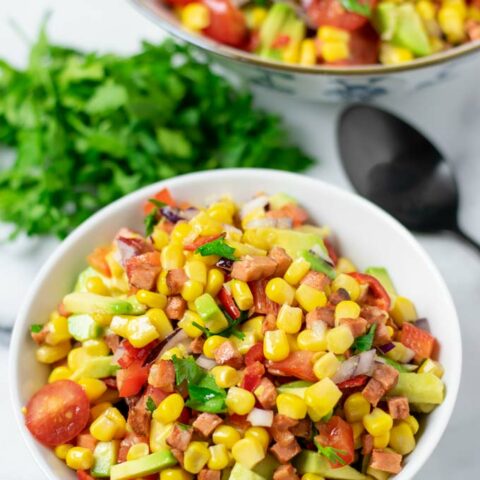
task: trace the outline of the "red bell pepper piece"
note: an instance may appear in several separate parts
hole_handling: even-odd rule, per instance
[[[245,357],[245,364],[248,366],[256,362],[264,363],[265,359],[263,351],[263,342],[259,342],[255,344],[246,352]]]
[[[193,242],[184,246],[184,250],[190,251],[194,251],[198,249],[200,247],[217,239],[222,236],[222,234],[218,234],[216,235],[200,236]]]
[[[107,246],[102,247],[97,247],[92,253],[87,256],[87,261],[90,266],[102,274],[108,277],[111,277],[111,271],[109,266],[106,260],[106,255],[111,252],[111,247]]]
[[[265,373],[265,368],[262,363],[257,361],[251,364],[245,368],[244,375],[242,382],[242,388],[251,392],[253,392],[259,384],[261,380]]]
[[[154,195],[152,198],[164,203],[169,206],[173,207],[175,206],[175,202],[168,188],[164,188]],[[147,215],[156,207],[152,203],[147,200],[144,205],[144,214]]]
[[[369,378],[367,375],[359,375],[354,377],[337,384],[337,387],[341,390],[356,388],[363,387],[367,382]]]
[[[327,250],[327,252],[334,265],[337,265],[338,261],[338,255],[333,245],[329,239],[327,238],[326,237],[323,241],[325,246]]]
[[[228,315],[234,320],[240,317],[241,313],[240,309],[237,306],[230,292],[223,286],[217,296],[220,302],[225,309]]]
[[[80,480],[95,480],[89,473],[83,470],[77,470],[77,479]]]
[[[351,272],[347,274],[356,279],[360,283],[364,284],[368,284],[369,288],[371,292],[375,298],[378,307],[386,311],[390,310],[391,302],[389,295],[381,283],[374,277],[370,275],[363,273],[355,272]]]
[[[400,334],[400,342],[405,346],[409,348],[415,352],[415,359],[418,361],[431,357],[435,346],[436,340],[431,334],[419,328],[408,322],[404,322],[402,326],[402,330]]]

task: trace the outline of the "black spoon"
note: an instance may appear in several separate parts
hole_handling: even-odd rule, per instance
[[[390,113],[369,105],[352,105],[341,114],[338,127],[338,137],[340,156],[346,171],[353,185],[359,193],[380,206],[395,217],[409,229],[419,232],[451,231],[461,237],[480,253],[480,244],[463,231],[458,224],[459,193],[453,172],[443,156],[433,144],[414,128]]]

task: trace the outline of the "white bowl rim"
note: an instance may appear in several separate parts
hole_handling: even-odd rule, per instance
[[[114,212],[121,211],[126,205],[137,202],[141,202],[160,189],[166,187],[173,187],[187,183],[193,179],[210,179],[219,177],[236,179],[240,175],[250,176],[256,178],[261,175],[287,179],[293,182],[315,184],[334,196],[346,198],[361,205],[369,215],[377,216],[400,236],[423,260],[433,276],[437,278],[442,291],[439,292],[454,315],[452,319],[449,347],[455,349],[452,364],[449,368],[453,378],[448,387],[448,395],[442,406],[442,416],[436,420],[434,427],[433,440],[422,449],[423,455],[416,459],[415,464],[409,463],[411,479],[428,460],[442,437],[453,412],[460,385],[462,366],[462,348],[460,327],[457,313],[453,300],[442,276],[433,262],[423,248],[408,230],[390,215],[368,200],[354,193],[318,179],[311,178],[304,175],[277,170],[250,168],[233,168],[192,173],[160,181],[142,188],[119,199],[97,212],[75,229],[56,249],[42,267],[33,282],[16,319],[11,339],[8,366],[9,374],[10,396],[16,421],[27,447],[47,478],[55,480],[50,468],[40,450],[41,446],[29,433],[25,426],[19,397],[18,372],[21,338],[25,333],[27,317],[32,299],[47,277],[51,268],[68,250],[71,244],[81,237],[92,225],[107,219]]]

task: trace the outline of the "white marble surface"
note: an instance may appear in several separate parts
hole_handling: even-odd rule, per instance
[[[480,257],[458,240],[448,235],[429,236],[419,235],[418,239],[428,251],[443,274],[450,288],[459,312],[464,344],[464,371],[459,399],[449,427],[438,448],[417,477],[423,480],[446,480],[453,477],[472,480],[480,477],[480,457],[477,452],[480,411],[477,401],[480,397],[479,370],[480,323],[478,317],[480,282]],[[49,9],[54,12],[48,25],[52,39],[84,48],[130,52],[135,51],[141,39],[160,39],[163,33],[137,13],[124,0],[0,0],[0,57],[21,64],[25,62],[27,51],[26,43],[8,24],[13,19],[32,39],[44,13]],[[404,116],[427,132],[451,159],[458,176],[462,192],[461,223],[470,234],[480,239],[480,92],[478,82],[480,78],[480,63],[475,76],[457,79],[417,96],[385,99],[380,103]],[[335,123],[340,107],[329,105],[295,104],[280,96],[263,91],[258,96],[258,105],[283,113],[295,139],[319,160],[309,174],[350,189],[339,163],[335,141]],[[56,240],[35,242],[21,240],[14,245],[0,245],[0,263],[3,273],[0,277],[0,326],[12,320],[31,279],[55,244]],[[0,370],[0,457],[2,480],[43,480],[43,476],[24,447],[11,414],[5,368]],[[0,365],[7,363],[7,347],[0,344]]]

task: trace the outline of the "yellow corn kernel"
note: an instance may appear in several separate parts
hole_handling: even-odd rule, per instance
[[[167,282],[166,277],[167,279],[168,271],[166,270],[162,270],[159,275],[157,281],[157,291],[162,294],[166,296],[170,295],[170,291]]]
[[[208,461],[208,468],[214,470],[222,470],[228,466],[230,460],[228,451],[225,445],[221,444],[209,446],[210,458]]]
[[[348,31],[336,27],[330,26],[323,26],[318,28],[317,34],[317,38],[323,42],[341,42],[348,43],[350,38]]]
[[[195,474],[198,474],[208,462],[210,458],[210,452],[208,448],[208,443],[204,442],[194,441],[189,444],[184,454],[184,469],[188,472]]]
[[[93,406],[90,410],[90,416],[92,420],[93,421],[99,417],[102,414],[109,408],[112,407],[112,403],[108,402],[103,402]]]
[[[418,433],[419,429],[419,425],[418,421],[414,416],[410,415],[403,421],[409,425],[414,435]]]
[[[268,11],[265,7],[255,6],[248,10],[249,15],[248,16],[248,23],[249,27],[253,30],[259,30],[267,16]]]
[[[293,307],[285,304],[280,308],[277,318],[276,323],[277,328],[289,334],[294,334],[299,332],[301,328],[303,319],[303,314],[301,309],[297,307]]]
[[[68,467],[75,470],[88,470],[93,466],[94,460],[92,451],[90,449],[81,447],[73,447],[67,451],[65,460]]]
[[[298,285],[303,278],[308,272],[311,266],[310,263],[303,258],[299,257],[291,263],[284,276],[284,278],[290,285],[294,286]]]
[[[312,473],[305,473],[301,478],[301,480],[325,480],[325,478],[320,475]]]
[[[300,54],[300,42],[298,41],[290,40],[289,42],[283,50],[282,55],[282,60],[286,63],[298,63]]]
[[[307,411],[307,406],[303,399],[302,399],[296,395],[287,393],[282,393],[277,396],[276,402],[278,413],[286,416],[293,419],[302,419],[306,417]]]
[[[119,397],[118,390],[114,389],[107,389],[105,393],[98,399],[94,402],[95,405],[108,402],[113,404],[118,402],[119,401]]]
[[[244,438],[252,438],[258,441],[262,446],[265,451],[267,450],[270,443],[270,436],[266,428],[260,427],[250,427],[245,431]]]
[[[422,19],[426,21],[430,21],[435,19],[436,11],[436,7],[434,3],[430,0],[418,0],[415,5],[415,9]]]
[[[184,221],[179,221],[181,222],[176,223],[170,235],[170,241],[171,243],[183,245],[183,242],[185,238],[192,234],[192,226],[188,223]]]
[[[306,284],[301,284],[297,289],[295,293],[295,298],[303,309],[309,312],[313,311],[316,307],[324,307],[327,302],[327,298],[324,292],[316,289]]]
[[[477,22],[480,22],[480,8],[473,5],[468,6],[467,17],[469,19],[471,19]]]
[[[228,425],[220,425],[214,430],[212,437],[213,442],[218,445],[219,444],[225,445],[227,449],[231,450],[234,445],[239,441],[241,437],[239,432],[233,427]]]
[[[54,368],[51,372],[48,378],[48,383],[52,383],[59,380],[69,379],[73,372],[66,366],[61,366]]]
[[[410,300],[405,297],[397,296],[393,303],[393,307],[390,312],[390,314],[397,324],[397,325],[401,326],[405,322],[411,322],[417,319],[418,317],[415,306]]]
[[[152,236],[154,247],[158,250],[160,250],[166,246],[169,242],[169,236],[167,232],[161,228],[157,227],[155,227],[153,231]]]
[[[328,63],[330,63],[346,59],[350,56],[349,44],[342,41],[329,41],[321,44],[321,54],[324,60]]]
[[[66,357],[71,349],[70,341],[68,340],[53,346],[44,344],[36,350],[36,358],[38,362],[47,364],[51,364],[56,362]]]
[[[68,322],[67,318],[55,313],[51,317],[47,325],[48,327],[48,333],[44,341],[49,345],[54,346],[64,342],[71,338],[68,328]]]
[[[159,480],[193,480],[193,475],[179,467],[174,467],[172,468],[168,468],[161,471],[160,474]]]
[[[262,446],[259,441],[255,439],[250,437],[239,440],[232,448],[232,454],[235,461],[241,464],[248,469],[252,469],[255,465],[265,458],[266,454]]]
[[[84,350],[87,355],[96,356],[104,356],[109,355],[110,349],[104,340],[96,339],[85,340],[82,345]]]
[[[126,428],[126,421],[120,412],[114,406],[107,409],[94,420],[90,426],[90,432],[93,437],[100,441],[110,441],[115,438],[121,438],[124,436]]]
[[[210,205],[207,210],[208,215],[215,220],[222,223],[227,224],[233,224],[232,213],[231,208],[227,204],[223,202],[217,202]]]
[[[141,348],[145,346],[154,340],[160,337],[159,333],[155,327],[150,320],[148,316],[144,315],[145,316],[136,317],[132,318],[128,323],[127,328],[127,337],[130,343],[136,348]]]
[[[273,301],[280,304],[286,304],[290,305],[293,303],[295,296],[295,289],[290,285],[282,278],[272,278],[267,284],[265,291],[268,298]]]
[[[286,359],[290,353],[290,349],[288,339],[286,333],[282,330],[274,330],[265,332],[263,346],[263,350],[265,358],[269,360],[276,361],[280,361]]]
[[[234,279],[230,283],[231,292],[236,304],[240,310],[249,310],[253,305],[253,295],[247,283],[239,280]]]
[[[455,44],[460,43],[466,39],[466,32],[464,28],[464,22],[466,15],[465,6],[461,7],[459,2],[454,4],[449,2],[443,5],[439,10],[438,15],[438,22],[440,27],[447,37],[449,42]]]
[[[387,432],[377,437],[373,437],[373,445],[375,449],[383,449],[387,447],[390,441],[390,431]]]
[[[204,322],[201,318],[195,311],[187,310],[182,318],[178,323],[178,327],[182,328],[185,332],[190,338],[196,338],[202,335],[202,331],[197,328],[197,327],[192,324],[195,323],[203,327],[205,326]]]
[[[187,280],[183,286],[181,292],[182,297],[188,302],[192,302],[196,299],[203,294],[204,285],[198,281],[192,280]]]
[[[317,421],[322,417],[328,414],[333,409],[340,399],[342,395],[342,393],[332,380],[325,378],[307,388],[305,392],[305,402],[314,414],[320,417],[313,421]]]
[[[351,423],[352,431],[353,431],[354,445],[354,449],[358,449],[362,447],[362,435],[365,429],[362,422],[361,421],[359,422]]]
[[[241,415],[245,415],[249,413],[254,408],[255,404],[255,398],[253,394],[247,390],[237,387],[231,387],[228,391],[226,400],[226,404],[230,411],[236,414]]]
[[[183,245],[170,243],[169,245],[165,246],[161,252],[161,265],[164,270],[170,270],[184,267],[185,260],[185,256],[183,250]]]
[[[379,408],[374,408],[371,413],[368,414],[363,417],[363,424],[367,431],[374,437],[382,435],[390,431],[393,425],[393,420],[391,416]]]
[[[96,323],[103,327],[109,327],[113,318],[113,315],[102,313],[94,313],[90,315]]]
[[[182,25],[186,28],[190,30],[196,31],[200,31],[204,29],[209,26],[210,22],[210,13],[207,7],[201,3],[197,2],[193,2],[180,9],[180,18]]]
[[[317,54],[314,40],[310,39],[304,39],[300,45],[300,56],[299,61],[300,65],[307,66],[311,66],[316,64],[317,58]]]
[[[229,366],[225,365],[221,365],[213,368],[210,372],[213,376],[217,385],[222,388],[229,388],[235,385],[239,382],[240,378],[239,372],[235,369]]]
[[[345,290],[349,295],[350,299],[354,302],[359,298],[360,292],[360,287],[357,281],[353,277],[349,275],[344,273],[340,273],[335,278],[332,283],[332,290],[335,292],[341,289]]]
[[[197,260],[188,260],[185,265],[185,271],[189,279],[200,283],[205,286],[207,282],[207,267],[203,261]]]
[[[157,331],[159,335],[160,340],[165,339],[169,334],[173,332],[173,328],[170,321],[163,310],[159,308],[152,308],[145,312],[150,321]]]
[[[106,286],[101,278],[97,276],[92,276],[87,279],[86,284],[86,288],[88,292],[96,294],[106,296],[110,294],[109,290]]]
[[[359,317],[361,309],[357,303],[353,301],[341,301],[336,305],[335,310],[335,319],[337,323],[341,319],[355,319]]]
[[[127,453],[127,461],[135,460],[139,458],[147,456],[150,452],[149,451],[149,445],[146,443],[142,442],[133,445],[130,447]]]
[[[103,393],[108,389],[104,382],[98,379],[94,378],[81,378],[77,383],[82,387],[86,394],[89,400],[92,402],[96,400],[101,397]]]
[[[405,422],[400,422],[399,424],[393,427],[390,433],[389,442],[389,446],[395,450],[398,453],[402,455],[406,455],[410,453],[415,449],[416,443],[414,435],[411,428],[409,424]]]
[[[223,227],[222,223],[215,220],[209,216],[206,212],[202,211],[193,218],[190,222],[194,230],[197,234],[205,236],[216,235],[223,233]]]
[[[224,337],[216,335],[213,335],[205,340],[205,342],[203,346],[203,353],[206,357],[211,358],[213,359],[215,356],[215,352],[227,339]]]
[[[112,319],[110,326],[111,331],[116,334],[122,337],[126,338],[128,334],[128,328],[129,318],[125,316],[116,315]]]
[[[325,351],[327,347],[326,336],[326,330],[319,330],[305,329],[300,332],[297,337],[297,342],[299,350],[304,350],[317,352],[321,352]]]
[[[391,337],[395,334],[395,330],[390,326],[386,326],[386,331],[387,331],[389,336]]]
[[[65,460],[68,452],[74,446],[71,444],[62,444],[55,447],[54,452],[57,457],[62,460]]]
[[[137,291],[136,296],[137,300],[141,303],[148,306],[148,307],[153,308],[164,309],[167,304],[167,300],[166,296],[160,293],[156,293],[141,289]]]
[[[341,363],[336,357],[333,353],[329,352],[317,359],[314,365],[313,370],[318,379],[321,380],[325,378],[330,378],[334,376],[340,366]]]
[[[356,267],[355,266],[351,261],[351,260],[345,257],[339,257],[336,267],[336,272],[339,274],[343,273],[346,274],[357,271]],[[354,298],[351,299],[355,300]]]
[[[340,326],[333,328],[327,332],[326,336],[327,346],[328,350],[336,354],[342,354],[346,352],[352,345],[354,341],[353,335],[350,329],[345,325],[340,325]]]
[[[184,358],[188,355],[186,347],[181,344],[168,350],[163,353],[161,357],[162,360],[171,360],[175,356],[178,358]]]
[[[166,443],[167,439],[171,433],[174,425],[173,423],[165,424],[156,420],[157,419],[152,418],[150,427],[149,444],[151,452],[156,452],[170,447]]]
[[[349,423],[361,422],[363,418],[370,413],[370,404],[362,394],[361,392],[351,394],[345,401],[344,408],[345,417]]]
[[[177,420],[181,414],[184,407],[184,401],[182,396],[177,393],[173,393],[167,397],[159,404],[155,410],[152,415],[157,421],[164,423],[171,423]]]
[[[240,328],[242,332],[246,334],[251,333],[254,335],[255,341],[263,340],[264,336],[262,329],[264,318],[264,316],[256,316],[247,321],[242,324]]]
[[[225,280],[225,277],[223,271],[217,268],[213,268],[208,271],[207,277],[207,281],[205,289],[205,292],[210,294],[213,298],[216,296],[222,287]]]

